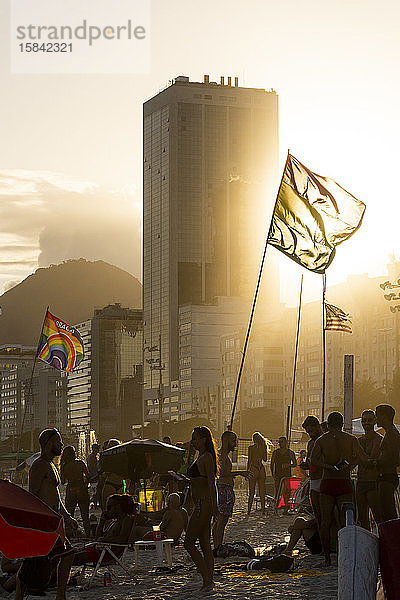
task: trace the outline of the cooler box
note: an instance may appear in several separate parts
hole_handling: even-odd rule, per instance
[[[379,526],[379,542],[380,564],[383,585],[387,600],[398,600],[400,597],[400,519],[383,522]]]
[[[162,509],[163,492],[162,489],[141,489],[139,492],[139,501],[141,505],[141,511],[156,512],[163,510]]]

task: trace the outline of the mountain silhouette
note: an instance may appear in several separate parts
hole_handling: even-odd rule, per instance
[[[118,303],[127,308],[141,308],[142,300],[142,286],[138,279],[122,269],[100,260],[92,262],[82,259],[66,261],[60,264],[38,269],[23,281],[0,296],[0,304],[2,311],[0,318],[0,344],[17,344],[37,346],[47,305],[53,314],[69,324],[74,325],[92,317],[95,308],[102,308],[110,304]]]

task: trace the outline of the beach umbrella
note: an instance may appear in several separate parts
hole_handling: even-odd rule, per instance
[[[131,479],[136,479],[140,477],[150,477],[153,473],[166,474],[171,470],[175,471],[179,469],[182,463],[185,453],[184,449],[152,439],[135,439],[128,442],[110,448],[100,453],[100,467],[102,471],[115,473],[124,478]]]
[[[53,547],[58,537],[65,538],[63,521],[62,517],[34,495],[20,487],[4,479],[0,479],[0,551],[9,559],[21,558],[47,555]]]
[[[25,468],[30,468],[35,460],[42,454],[39,452],[37,452],[33,454],[17,465],[16,470],[19,471]]]
[[[19,459],[24,460],[29,457],[32,453],[33,452],[27,451],[22,450],[18,452],[13,452],[2,455],[0,455],[0,461],[10,461],[17,460]]]
[[[355,435],[362,435],[365,433],[361,423],[361,418],[357,418],[352,420],[352,433]],[[376,425],[375,425],[374,429],[379,433],[383,435],[384,435],[384,430]],[[395,425],[395,426],[400,433],[400,426],[396,424]]]

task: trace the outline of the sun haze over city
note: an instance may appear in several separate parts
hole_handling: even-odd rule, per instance
[[[69,258],[105,259],[140,276],[140,219],[142,164],[141,145],[142,103],[180,73],[189,76],[191,81],[202,81],[204,72],[218,82],[220,75],[239,76],[239,86],[275,89],[279,97],[279,160],[282,168],[288,149],[313,171],[333,178],[368,206],[362,228],[338,253],[328,272],[328,284],[344,280],[349,273],[384,274],[389,255],[396,252],[398,197],[392,178],[397,169],[399,126],[397,115],[400,89],[398,74],[399,43],[396,28],[400,7],[394,2],[355,1],[319,1],[248,2],[203,2],[200,11],[197,5],[176,0],[165,3],[160,0],[152,2],[152,63],[148,75],[10,75],[7,42],[8,4],[2,3],[0,10],[3,46],[1,57],[2,110],[0,118],[2,137],[0,149],[1,239],[5,251],[0,264],[0,284],[8,287],[28,275],[39,264],[43,266]],[[283,301],[294,302],[292,278],[300,276],[296,266],[280,256]],[[315,294],[320,286],[319,277],[311,274],[307,276],[306,293]]]
[[[11,0],[0,3],[0,569],[0,586],[20,600],[27,594],[44,594],[57,584],[56,600],[96,600],[135,598],[181,600],[215,592],[214,600],[272,599],[376,600],[399,600],[400,348],[400,280],[398,158],[400,87],[400,3],[392,0]],[[123,567],[122,587],[112,568]]]

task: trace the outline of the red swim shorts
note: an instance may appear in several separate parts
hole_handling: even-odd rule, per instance
[[[322,479],[320,487],[320,493],[331,496],[336,498],[342,496],[351,496],[353,493],[353,488],[350,480],[346,479]]]

